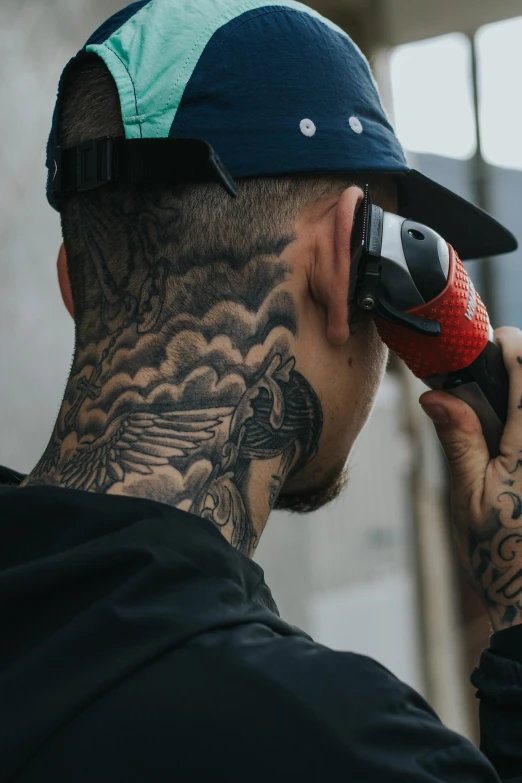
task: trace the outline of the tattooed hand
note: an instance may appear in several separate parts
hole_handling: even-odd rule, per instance
[[[510,380],[510,392],[508,418],[500,446],[500,454],[494,461],[490,459],[479,421],[473,410],[463,402],[445,393],[432,391],[425,393],[419,400],[434,422],[450,466],[452,489],[452,501],[454,528],[461,561],[473,586],[484,600],[494,631],[522,623],[522,332],[516,328],[505,327],[494,332],[502,351]]]

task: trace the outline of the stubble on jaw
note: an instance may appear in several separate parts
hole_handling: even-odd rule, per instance
[[[284,510],[297,513],[310,513],[316,511],[339,497],[347,486],[349,479],[348,454],[327,470],[320,466],[309,465],[289,480],[283,487],[273,506],[274,510]],[[388,350],[382,341],[372,318],[363,312],[361,316],[361,331],[356,339],[366,339],[365,356],[366,376],[362,382],[359,396],[360,404],[355,406],[353,413],[355,419],[360,422],[359,432],[364,428],[374,403],[377,392],[383,378],[389,354]],[[324,463],[328,461],[319,448],[319,454],[315,461]]]
[[[288,493],[279,494],[273,507],[276,510],[284,510],[297,513],[311,513],[320,509],[340,496],[348,484],[349,478],[348,464],[344,461],[332,470],[325,474],[319,484],[304,492]]]

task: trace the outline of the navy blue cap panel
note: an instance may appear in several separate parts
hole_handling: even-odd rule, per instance
[[[103,23],[90,37],[84,46],[95,44],[100,44],[107,40],[115,31],[121,27],[135,14],[153,0],[138,0],[117,12]]]
[[[308,14],[282,6],[268,6],[243,14],[219,29],[209,41],[186,87],[169,136],[203,138],[210,143],[234,178],[298,172],[357,170],[364,171],[409,171],[401,147],[382,109],[377,91],[366,63],[352,41]]]

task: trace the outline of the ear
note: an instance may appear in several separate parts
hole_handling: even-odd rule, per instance
[[[72,296],[67,266],[67,262],[65,250],[63,243],[62,244],[59,251],[57,262],[58,280],[61,293],[64,304],[70,315],[74,318],[74,312]]]
[[[323,222],[316,248],[317,254],[313,279],[313,295],[325,308],[327,316],[327,340],[336,346],[343,343],[349,338],[348,313],[348,296],[350,275],[352,234],[355,218],[364,201],[364,192],[356,186],[350,186],[342,194],[330,219]]]

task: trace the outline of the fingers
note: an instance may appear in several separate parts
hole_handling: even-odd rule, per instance
[[[510,386],[509,393],[508,416],[500,446],[502,454],[509,457],[522,450],[522,331],[513,327],[503,327],[495,331],[495,339],[502,351],[504,362],[508,373]]]
[[[447,457],[454,484],[454,489],[463,497],[469,497],[471,493],[483,484],[486,470],[490,457],[479,420],[473,409],[461,400],[447,393],[438,391],[429,391],[421,396],[420,402],[426,412],[434,422],[439,439]],[[501,349],[508,374],[510,386],[509,393],[508,418],[500,445],[501,455],[500,460],[508,459],[511,465],[514,455],[519,455],[522,449],[522,331],[512,327],[504,327],[495,331],[495,338]]]
[[[471,407],[461,400],[445,392],[437,391],[428,391],[421,396],[420,403],[427,414],[434,422],[438,436],[447,458],[454,485],[454,491],[463,498],[468,498],[477,488],[482,487],[487,466],[490,460],[489,453],[478,417]]]

